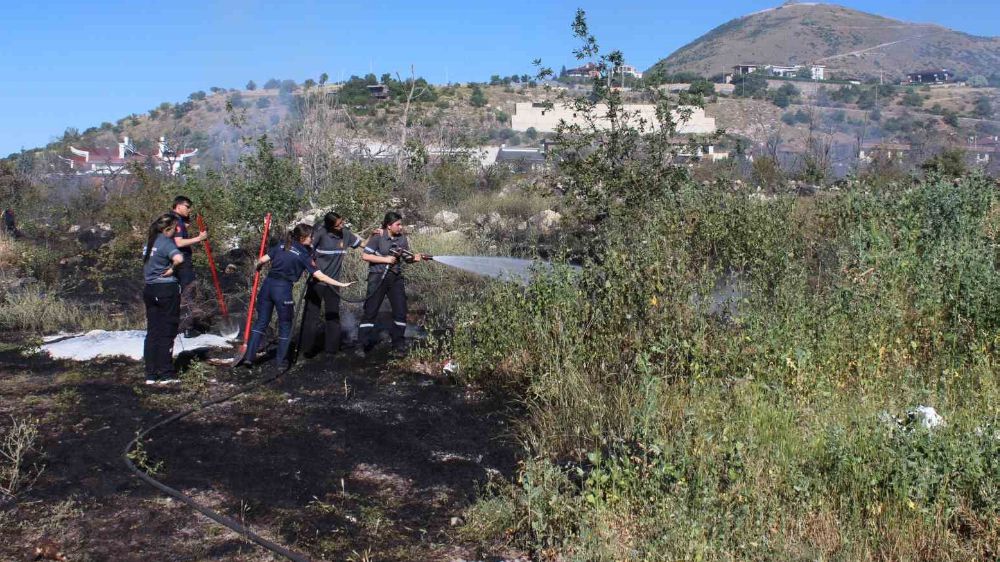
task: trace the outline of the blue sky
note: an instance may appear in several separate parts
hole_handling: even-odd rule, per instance
[[[370,71],[406,74],[410,64],[431,82],[485,80],[492,74],[532,73],[531,61],[539,56],[552,68],[572,64],[569,24],[577,7],[583,7],[603,47],[622,49],[630,63],[643,69],[712,28],[732,18],[779,4],[776,0],[692,2],[578,0],[481,2],[473,0],[454,2],[285,0],[281,2],[250,0],[143,2],[73,0],[48,2],[10,2],[0,12],[0,155],[48,143],[68,127],[82,129],[151,109],[163,101],[180,102],[191,92],[215,86],[242,88],[250,78],[261,84],[270,77],[303,80],[327,72],[333,80]],[[908,21],[936,23],[977,35],[1000,35],[1000,3],[993,0],[954,0],[948,2],[916,0],[907,2],[844,1],[846,6]]]

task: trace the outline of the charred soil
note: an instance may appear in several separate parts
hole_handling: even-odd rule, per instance
[[[507,401],[424,375],[414,374],[383,358],[361,359],[343,352],[331,360],[312,359],[301,363],[273,384],[173,423],[141,444],[142,464],[156,470],[156,478],[261,534],[318,560],[448,560],[483,556],[458,539],[452,524],[491,475],[511,476],[516,467],[515,448],[506,424],[513,414]],[[37,545],[53,542],[72,560],[271,560],[273,556],[132,477],[121,459],[122,449],[138,429],[201,400],[229,392],[263,373],[218,369],[203,363],[188,370],[180,386],[163,388],[143,385],[141,364],[123,360],[99,360],[85,364],[57,361],[29,351],[29,345],[8,334],[0,347],[0,411],[4,417],[32,418],[41,432],[36,454],[26,460],[40,474],[34,484],[0,511],[0,559],[30,559]]]

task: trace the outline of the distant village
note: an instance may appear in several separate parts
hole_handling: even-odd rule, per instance
[[[511,130],[518,133],[531,133],[531,139],[539,135],[540,141],[530,146],[509,145],[503,142],[467,149],[482,166],[503,165],[519,170],[536,170],[546,166],[551,144],[549,139],[561,124],[583,124],[570,106],[548,101],[516,102],[509,117]],[[69,146],[68,153],[59,156],[67,172],[74,175],[104,177],[129,174],[131,165],[146,166],[170,175],[178,174],[186,167],[197,169],[198,148],[172,148],[164,137],[160,138],[155,150],[139,151],[125,135],[115,148],[88,148]],[[731,67],[730,72],[714,76],[712,92],[719,95],[734,95],[738,84],[749,75],[762,76],[770,81],[828,83],[832,85],[862,85],[861,80],[847,76],[832,76],[829,68],[822,64],[797,64],[741,63]],[[707,140],[717,133],[716,116],[710,115],[702,107],[685,107],[685,120],[675,113],[677,158],[682,161],[716,162],[730,157],[730,151],[719,148],[714,140]],[[549,91],[584,91],[604,70],[598,64],[589,63],[573,68],[563,68],[555,80],[536,80],[527,76],[502,79],[495,77],[493,82],[510,87],[537,86]],[[854,147],[853,159],[864,162],[879,158],[903,161],[913,148],[906,143],[875,137]],[[379,160],[395,160],[400,149],[386,142],[370,139],[337,149],[345,156]],[[1000,138],[996,135],[976,135],[960,146],[969,153],[970,162],[983,166],[995,160],[1000,152]],[[909,72],[899,85],[944,87],[962,85],[951,71],[944,68]],[[627,92],[642,84],[644,73],[625,63],[616,68],[608,83],[615,88]],[[626,109],[650,123],[656,123],[655,106],[648,103],[628,103]],[[387,83],[367,84],[368,95],[375,102],[389,101],[391,93]],[[668,83],[657,86],[662,90],[679,94],[690,89],[691,83]],[[426,146],[429,155],[441,155],[454,149]]]

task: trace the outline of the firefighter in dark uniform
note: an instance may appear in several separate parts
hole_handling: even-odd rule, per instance
[[[298,224],[289,234],[287,239],[283,244],[275,246],[264,256],[257,261],[258,270],[270,262],[271,268],[258,293],[257,300],[257,317],[253,325],[245,354],[236,364],[252,364],[270,321],[273,309],[277,309],[278,319],[278,346],[276,362],[279,369],[287,368],[288,364],[287,360],[294,316],[294,303],[292,293],[292,287],[304,271],[308,271],[312,278],[320,282],[337,287],[348,287],[351,283],[343,283],[331,278],[317,269],[311,257],[310,246],[313,227],[307,224]]]
[[[390,212],[385,215],[382,225],[382,233],[373,235],[365,244],[362,259],[369,263],[368,289],[362,318],[359,328],[359,339],[363,344],[364,353],[371,351],[377,343],[375,325],[378,312],[384,299],[388,296],[392,312],[393,321],[389,331],[395,352],[405,352],[405,336],[407,305],[402,267],[404,261],[422,261],[424,255],[410,252],[408,240],[403,233],[402,218],[398,213]]]
[[[170,213],[175,219],[177,223],[176,230],[174,234],[174,241],[184,258],[184,262],[175,271],[181,290],[181,321],[179,329],[186,337],[193,337],[197,335],[194,331],[195,315],[195,301],[197,297],[197,287],[195,274],[193,266],[193,246],[206,240],[208,236],[207,230],[194,237],[189,237],[188,229],[191,211],[193,205],[191,199],[182,195],[175,198]]]
[[[316,350],[317,329],[322,308],[325,327],[324,336],[324,350],[329,354],[334,354],[339,351],[341,340],[340,311],[340,292],[331,286],[309,279],[307,287],[302,333],[303,350]],[[344,257],[350,249],[360,248],[362,240],[344,226],[344,219],[336,212],[329,212],[324,217],[323,224],[314,229],[312,240],[313,255],[317,268],[329,277],[340,281]]]

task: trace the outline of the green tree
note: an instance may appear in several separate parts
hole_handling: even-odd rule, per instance
[[[773,92],[772,101],[775,105],[781,108],[785,108],[798,99],[800,92],[793,84],[786,83]]]
[[[902,100],[902,104],[911,107],[921,107],[924,102],[924,98],[917,92],[911,89],[907,91]]]
[[[470,97],[470,103],[473,107],[480,108],[486,106],[488,102],[487,98],[483,92],[478,85],[473,85],[472,91]]]
[[[275,78],[270,78],[264,83],[263,88],[269,90],[274,89],[278,89],[281,85],[281,81]]]
[[[965,160],[965,154],[962,149],[954,148],[945,150],[930,158],[921,165],[921,169],[927,173],[938,174],[947,177],[961,177],[967,172],[967,168]]]
[[[306,79],[303,84],[304,89],[309,89],[315,86],[316,84],[315,80],[310,79]]]
[[[299,188],[301,184],[300,171],[295,162],[289,159],[277,157],[274,153],[274,148],[266,135],[262,135],[255,141],[255,152],[242,157],[240,161],[241,179],[235,184],[234,201],[242,213],[241,219],[243,228],[255,228],[266,213],[272,213],[273,224],[286,225],[298,209],[300,202]]]
[[[322,86],[326,84],[329,78],[328,73],[324,72],[320,75],[319,80],[319,85]]]
[[[246,89],[250,91],[253,91],[257,89],[257,84],[252,80],[250,80],[246,85]]]
[[[967,84],[973,87],[986,87],[989,85],[989,81],[986,76],[982,75],[974,75],[968,79]]]
[[[974,107],[973,112],[977,117],[984,118],[990,118],[993,114],[993,108],[990,99],[986,96],[980,96],[976,101]]]
[[[192,93],[188,96],[189,100],[194,101],[200,101],[206,99],[207,95],[204,91],[197,91]]]
[[[700,78],[690,84],[688,91],[689,93],[705,96],[709,96],[715,92],[715,85],[711,82],[703,78]]]
[[[767,89],[767,80],[763,73],[759,72],[753,72],[737,76],[733,82],[735,88],[734,92],[736,96],[751,98],[765,96]]]

